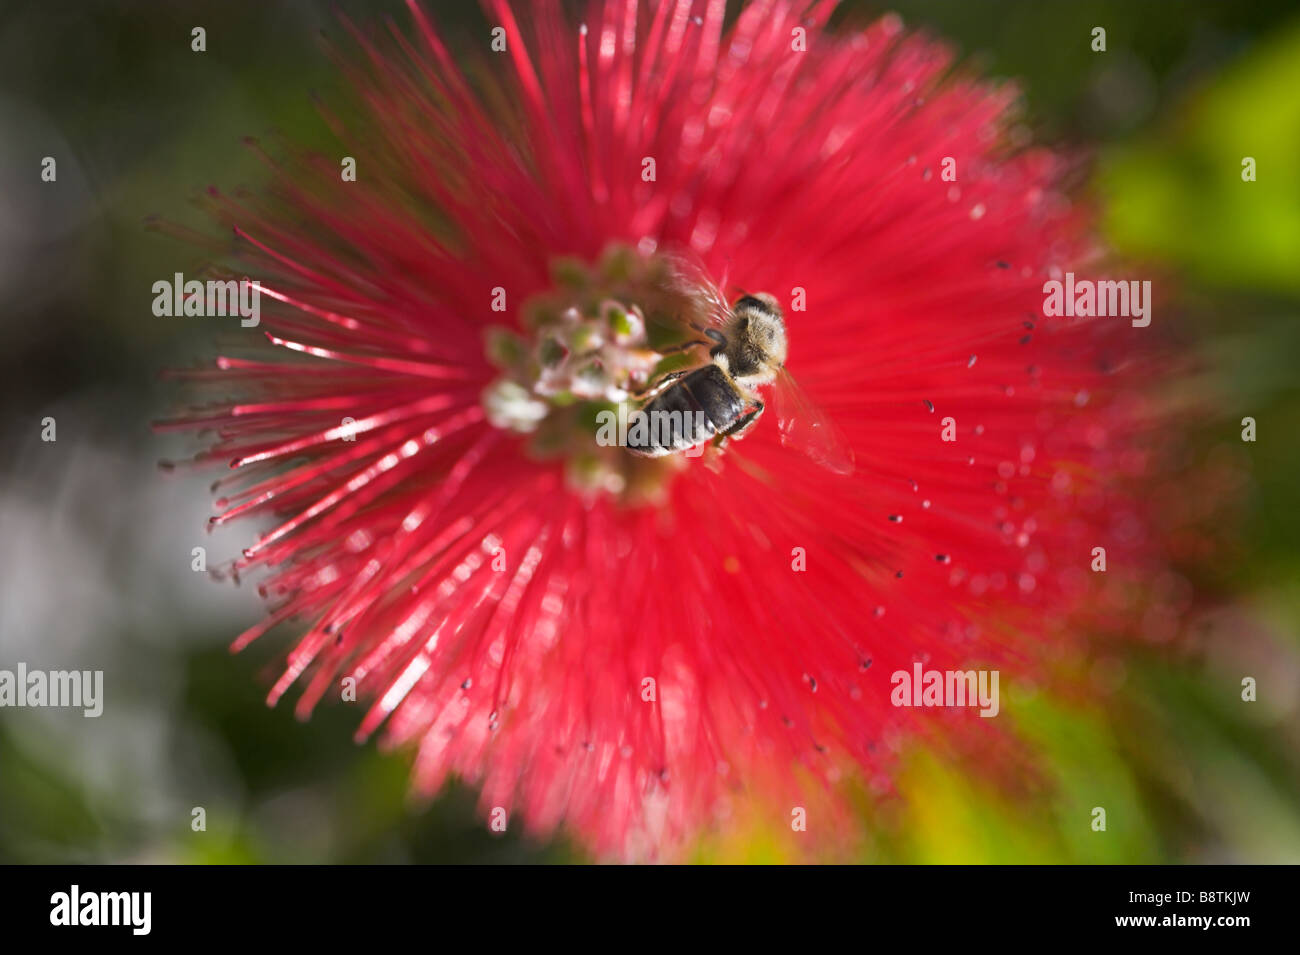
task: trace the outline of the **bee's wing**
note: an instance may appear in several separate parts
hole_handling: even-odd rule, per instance
[[[773,392],[782,443],[803,452],[822,467],[839,474],[851,474],[856,467],[851,447],[842,433],[829,418],[805,393],[790,373],[782,369],[775,378]]]
[[[670,264],[672,272],[672,280],[677,289],[691,299],[692,326],[702,332],[707,327],[718,329],[725,325],[730,315],[730,307],[720,285],[713,281],[700,259],[692,252],[680,249],[663,254]],[[704,324],[699,323],[698,319],[703,319]]]

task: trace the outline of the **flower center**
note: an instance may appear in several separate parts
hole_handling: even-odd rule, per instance
[[[672,476],[687,463],[680,454],[650,459],[598,441],[601,421],[637,403],[647,387],[670,372],[702,363],[704,351],[681,346],[700,339],[716,301],[708,284],[675,256],[642,254],[626,246],[610,246],[595,265],[568,258],[552,261],[552,288],[526,301],[520,309],[521,328],[492,327],[487,334],[487,356],[501,374],[484,390],[482,400],[488,420],[498,428],[530,435],[529,452],[540,459],[564,458],[569,486],[584,494],[609,493],[633,503],[658,501]]]

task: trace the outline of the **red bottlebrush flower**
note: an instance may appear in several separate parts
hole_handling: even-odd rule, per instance
[[[993,732],[969,711],[940,719],[890,704],[893,671],[983,664],[1032,673],[1043,652],[1117,605],[1092,591],[1091,548],[1140,553],[1143,525],[1111,478],[1140,470],[1142,456],[1124,443],[1135,416],[1121,399],[1134,334],[1124,320],[1042,319],[1043,281],[1091,255],[1085,216],[1060,193],[1065,161],[1019,141],[1011,91],[954,72],[948,51],[887,19],[860,33],[826,30],[831,6],[755,1],[724,29],[724,2],[594,3],[584,25],[568,21],[553,1],[530,5],[527,19],[502,0],[485,4],[501,40],[462,72],[417,3],[413,30],[380,43],[355,30],[365,66],[343,65],[364,106],[358,127],[335,121],[356,165],[355,182],[340,176],[339,157],[285,162],[268,201],[215,198],[262,286],[267,354],[222,358],[204,377],[241,394],[186,424],[216,429],[204,459],[231,461],[215,523],[262,514],[276,521],[237,561],[238,572],[263,567],[274,612],[235,647],[290,619],[304,631],[270,700],[300,683],[303,714],[352,676],[368,705],[358,735],[415,747],[415,786],[430,793],[455,773],[481,786],[484,812],[500,806],[542,833],[562,822],[597,854],[660,858],[718,815],[736,792],[760,794],[780,820],[809,799],[834,807],[837,778],[883,779],[898,738],[925,725],[952,733]],[[724,448],[648,460],[596,442],[592,414],[660,372],[709,361],[705,348],[661,358],[672,343],[696,338],[710,280],[728,294],[770,292],[786,315],[790,370],[852,448],[856,470],[837,474],[785,442],[775,413]]]

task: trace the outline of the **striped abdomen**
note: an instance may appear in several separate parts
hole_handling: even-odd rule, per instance
[[[746,407],[746,400],[726,374],[717,365],[709,364],[694,371],[670,385],[638,411],[645,415],[644,427],[637,427],[634,422],[629,423],[627,442],[628,449],[641,455],[658,456],[686,450],[728,430],[738,419]]]

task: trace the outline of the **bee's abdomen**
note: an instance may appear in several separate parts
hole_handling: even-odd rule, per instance
[[[710,364],[685,377],[682,384],[688,388],[712,424],[714,433],[722,431],[729,427],[740,417],[746,406],[747,402],[734,383],[717,365]]]
[[[737,420],[745,407],[745,399],[722,370],[711,364],[698,369],[667,388],[640,410],[646,414],[646,428],[629,428],[627,442],[629,450],[644,455],[658,456],[685,450],[701,443],[727,428]]]

